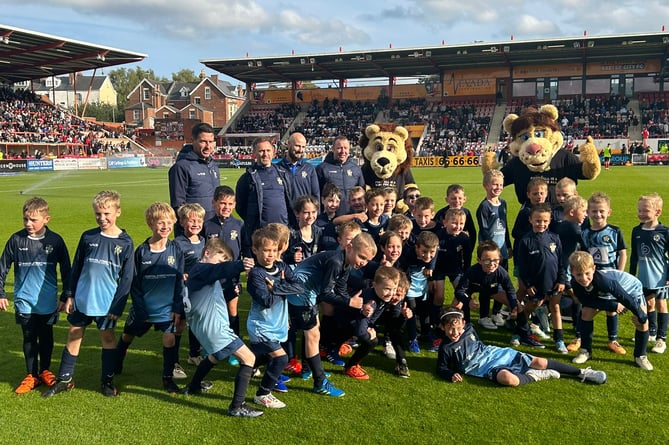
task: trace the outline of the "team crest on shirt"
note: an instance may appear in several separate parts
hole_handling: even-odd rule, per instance
[[[604,235],[602,239],[604,243],[611,243],[612,241],[611,237],[608,235]]]
[[[118,245],[117,244],[114,248],[114,254],[116,255],[120,255],[122,252],[122,247]]]
[[[281,178],[279,177],[277,177],[277,181],[279,185],[283,185],[283,182]]]
[[[556,243],[551,243],[549,244],[549,248],[551,252],[551,253],[555,253],[556,249]]]
[[[302,177],[306,179],[307,177],[307,173],[306,171],[302,171],[301,174]]]
[[[230,239],[232,240],[236,240],[238,237],[238,231],[236,230],[232,230],[230,233]]]
[[[347,169],[347,171],[346,172],[349,177],[353,176],[352,175],[352,171],[351,169]]]
[[[52,253],[54,249],[52,245],[45,245],[44,248],[45,253],[48,255]]]
[[[654,234],[653,237],[653,241],[655,242],[659,242],[661,238],[659,234]]]
[[[167,262],[169,266],[173,266],[174,265],[176,261],[174,256],[170,255],[167,259]]]

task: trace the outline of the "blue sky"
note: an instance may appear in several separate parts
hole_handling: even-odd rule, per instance
[[[488,41],[521,40],[555,37],[582,36],[585,30],[590,35],[659,32],[664,24],[669,30],[669,3],[665,0],[611,0],[604,2],[597,0],[507,0],[503,2],[488,0],[390,0],[382,1],[252,0],[2,0],[0,23],[21,28],[141,53],[149,54],[140,66],[167,77],[181,69],[190,69],[197,73],[205,66],[198,62],[202,59],[260,56],[330,52],[388,48],[391,43],[394,48],[472,42],[477,40]]]

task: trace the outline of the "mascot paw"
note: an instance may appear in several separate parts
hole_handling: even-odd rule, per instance
[[[582,163],[582,172],[584,177],[588,179],[593,179],[597,177],[601,171],[601,165],[599,155],[592,137],[588,136],[585,144],[581,145],[578,149],[579,154],[579,158]]]
[[[500,168],[502,166],[497,161],[497,157],[495,152],[489,151],[483,153],[481,161],[482,172],[485,174],[487,171]]]

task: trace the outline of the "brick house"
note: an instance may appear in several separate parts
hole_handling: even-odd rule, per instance
[[[183,119],[203,121],[210,124],[215,128],[222,128],[241,105],[244,100],[242,88],[234,86],[228,82],[219,80],[217,74],[207,77],[202,70],[199,83],[194,83],[173,81],[164,83],[157,82],[144,78],[127,96],[129,105],[125,109],[125,119],[126,123],[144,128],[154,128],[156,119],[178,120]]]

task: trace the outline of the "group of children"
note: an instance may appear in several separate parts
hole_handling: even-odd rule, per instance
[[[115,222],[122,212],[118,193],[104,190],[94,197],[93,208],[98,227],[82,233],[72,264],[64,240],[48,229],[49,209],[43,198],[30,198],[23,207],[24,228],[8,240],[0,261],[0,310],[7,310],[4,281],[13,263],[15,276],[14,301],[16,322],[21,325],[27,375],[14,392],[27,393],[41,384],[48,386],[44,398],[74,388],[73,375],[85,329],[95,322],[102,342],[101,389],[104,396],[118,395],[113,376],[121,374],[131,341],[152,329],[162,332],[164,389],[171,393],[198,394],[213,386],[204,377],[222,359],[238,366],[229,415],[255,418],[263,412],[244,402],[251,377],[265,367],[253,401],[265,409],[286,407],[273,393],[286,391],[287,372],[313,379],[313,393],[337,397],[345,395],[323,368],[322,359],[342,367],[345,375],[362,381],[371,377],[360,364],[380,340],[385,355],[395,361],[394,372],[399,378],[411,377],[405,350],[420,353],[421,342],[438,355],[437,374],[454,382],[462,381],[462,374],[488,378],[512,386],[567,374],[595,383],[605,383],[606,374],[483,344],[469,322],[472,309],[479,310],[478,325],[489,330],[506,325],[514,332],[510,344],[544,348],[537,334],[547,337],[541,309],[548,307],[557,352],[578,352],[573,363],[584,363],[592,357],[593,318],[599,310],[606,311],[610,350],[621,355],[627,353],[617,341],[617,314],[630,309],[636,328],[634,358],[642,369],[653,370],[646,353],[649,337],[655,344],[651,350],[662,354],[666,348],[669,230],[658,222],[663,202],[658,194],[643,195],[638,202],[639,226],[633,230],[630,272],[625,274],[626,246],[619,229],[606,222],[611,210],[608,196],[596,192],[587,201],[577,195],[574,182],[565,178],[556,185],[557,204],[548,205],[548,184],[533,178],[527,189],[528,202],[521,208],[512,232],[515,243],[511,246],[506,204],[501,196],[504,180],[501,171],[491,170],[483,178],[486,196],[477,209],[478,233],[462,186],[450,185],[446,192],[447,206],[435,213],[435,201],[409,186],[401,197],[408,210],[396,214],[397,193],[394,189],[348,190],[350,213],[336,216],[343,193],[331,184],[324,186],[320,202],[308,195],[294,201],[295,228],[273,223],[244,237],[244,223],[231,215],[237,198],[229,186],[218,186],[213,201],[216,217],[204,222],[205,210],[198,204],[185,204],[175,212],[167,203],[151,203],[144,215],[152,235],[134,250],[133,240]],[[59,312],[66,312],[70,328],[57,375],[50,372],[54,328]],[[246,289],[252,300],[247,321],[248,347],[242,340],[237,304],[241,296],[241,272],[247,272]],[[187,329],[189,340],[188,363],[198,366],[190,382],[182,389],[173,380],[187,377],[179,360],[180,339]],[[561,311],[570,306],[576,335],[569,346],[565,345]],[[130,294],[132,299],[121,337],[116,341],[114,330]],[[444,307],[446,277],[456,291],[449,307]],[[514,257],[517,288],[508,272],[508,259]],[[58,299],[57,265],[64,283]],[[175,223],[183,232],[170,240]],[[301,350],[297,348],[298,331],[302,331]],[[478,240],[475,265],[470,264]]]

